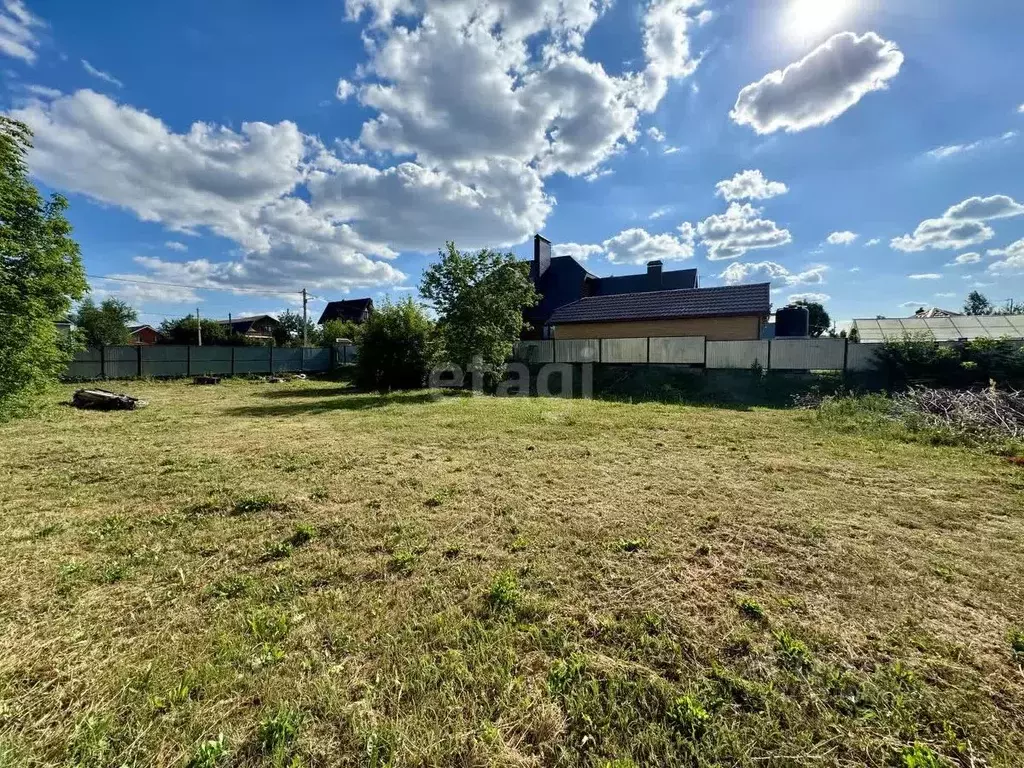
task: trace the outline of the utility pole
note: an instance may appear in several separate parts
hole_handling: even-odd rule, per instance
[[[202,347],[202,339],[201,324],[200,311],[198,306],[196,313],[197,321],[197,328],[198,342],[198,346]]]
[[[303,313],[303,328],[302,333],[303,347],[307,347],[307,303],[308,299],[305,287],[302,291]]]

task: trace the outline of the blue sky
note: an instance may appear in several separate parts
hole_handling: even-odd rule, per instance
[[[138,282],[92,279],[95,295],[120,295],[152,323],[199,308],[207,317],[295,308],[302,287],[321,299],[409,294],[446,238],[468,248],[491,246],[529,255],[529,238],[538,230],[597,274],[629,274],[658,257],[670,268],[698,267],[703,285],[772,280],[776,307],[801,294],[819,294],[835,319],[911,314],[910,304],[956,307],[974,286],[995,299],[1024,299],[1024,51],[1018,42],[1024,11],[1018,0],[746,0],[490,0],[328,0],[295,4],[261,1],[94,4],[0,0],[0,109],[28,122],[37,135],[29,166],[42,189],[66,194],[88,274]]]

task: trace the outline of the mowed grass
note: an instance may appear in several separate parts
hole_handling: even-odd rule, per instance
[[[120,386],[152,402],[138,412],[98,413],[59,407],[0,428],[0,764],[111,766],[185,765],[502,766],[1024,766],[1024,471],[993,455],[834,432],[808,412],[558,400],[355,394],[330,382],[191,384],[135,382]]]

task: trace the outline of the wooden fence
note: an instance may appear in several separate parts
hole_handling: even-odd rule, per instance
[[[236,346],[134,345],[130,346],[109,346],[87,349],[76,353],[63,378],[72,380],[113,379],[143,377],[186,377],[198,375],[239,375],[306,372],[321,373],[355,360],[355,346],[290,348],[255,346]]]
[[[755,363],[767,370],[786,371],[832,371],[865,372],[875,369],[879,344],[852,343],[845,339],[787,339],[740,341],[709,341],[702,337],[652,337],[647,338],[525,341],[517,344],[513,357],[521,362],[538,363],[667,364],[701,366],[711,369],[750,369]]]

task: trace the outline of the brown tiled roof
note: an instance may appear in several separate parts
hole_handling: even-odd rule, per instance
[[[579,323],[652,320],[684,318],[754,315],[764,316],[770,314],[770,283],[755,284],[695,289],[674,290],[590,297],[560,307],[552,314],[548,322],[552,325]]]

